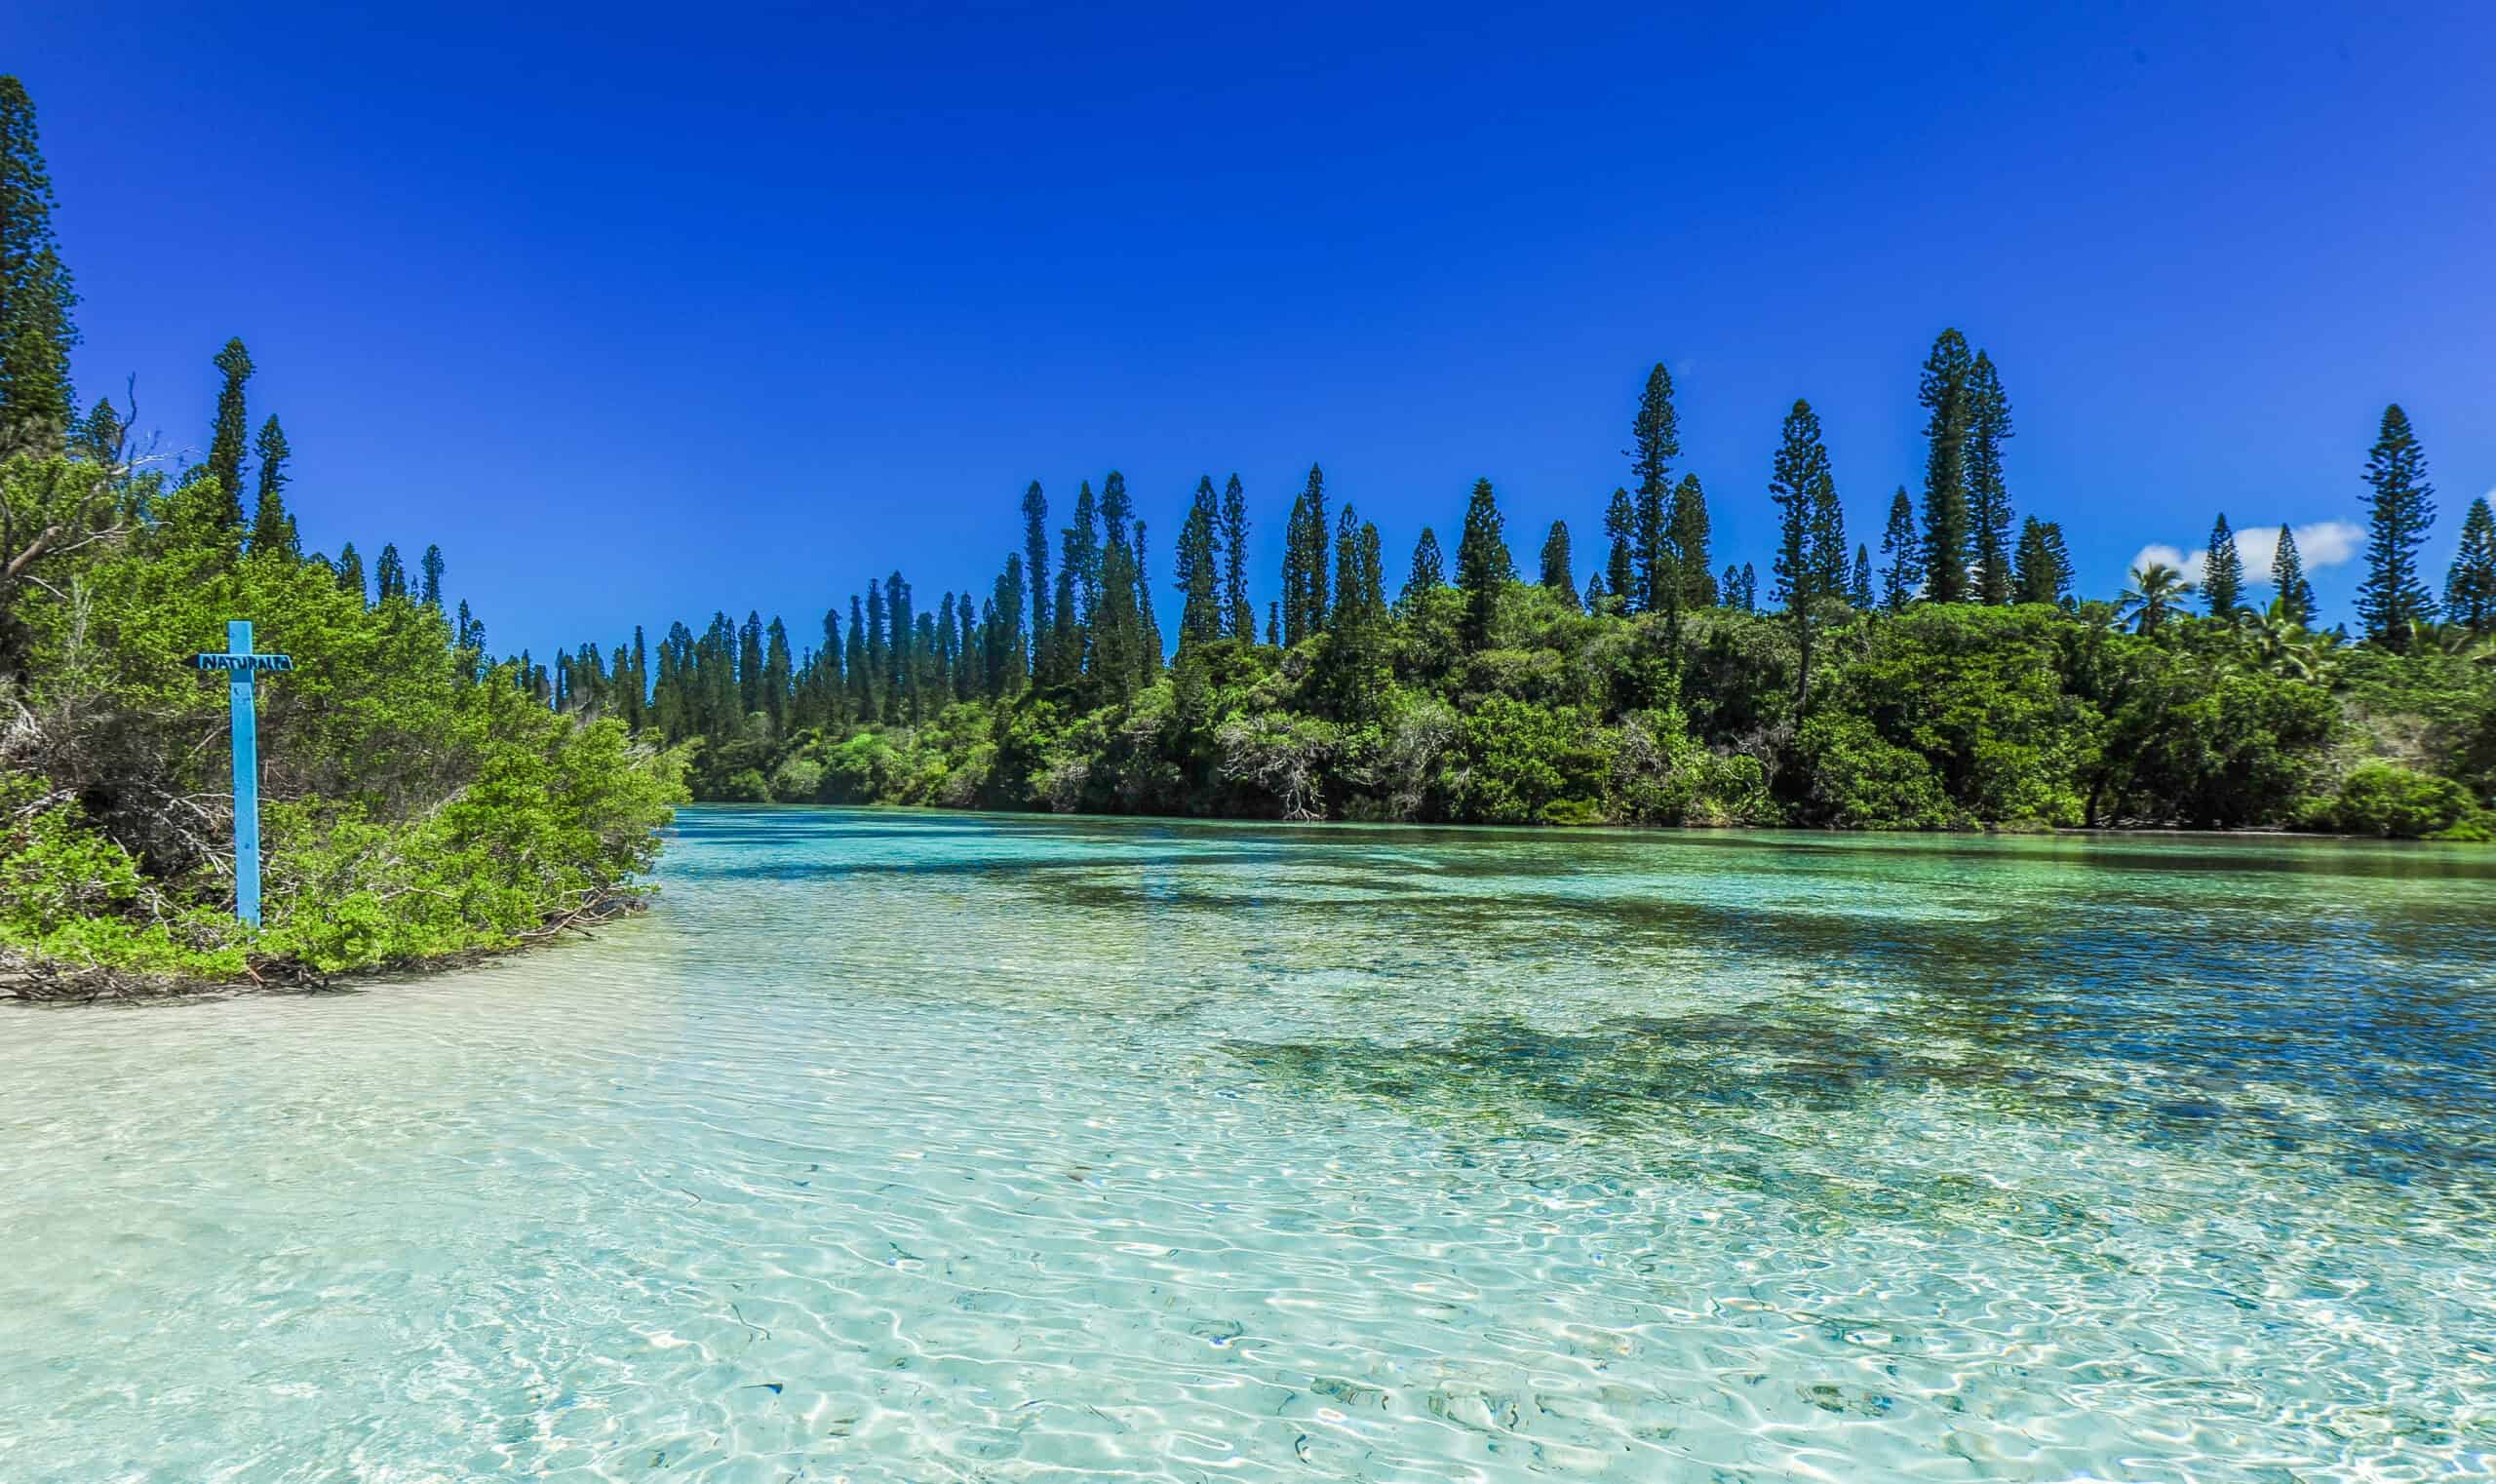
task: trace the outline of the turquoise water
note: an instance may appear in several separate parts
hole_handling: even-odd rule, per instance
[[[2363,845],[1301,829],[826,811],[693,810],[669,852],[662,910],[588,942],[466,972],[322,996],[0,1012],[0,1480],[2427,1480],[2496,1471],[2496,853]]]

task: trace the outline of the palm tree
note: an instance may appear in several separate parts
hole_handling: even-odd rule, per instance
[[[2131,586],[2120,595],[2117,604],[2118,615],[2130,614],[2138,634],[2149,635],[2195,591],[2195,584],[2185,581],[2180,570],[2162,563],[2148,563],[2130,572]]]
[[[2313,683],[2325,683],[2335,667],[2331,653],[2336,644],[2333,636],[2311,633],[2282,599],[2275,598],[2264,611],[2248,615],[2245,636],[2263,668],[2276,676]]]

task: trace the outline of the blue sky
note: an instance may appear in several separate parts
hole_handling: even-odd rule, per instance
[[[1564,517],[1588,564],[1645,367],[1663,359],[1679,379],[1686,466],[1707,485],[1722,562],[1768,563],[1770,461],[1785,408],[1807,395],[1823,418],[1852,535],[1876,543],[1889,492],[1921,471],[1915,369],[1937,330],[1956,324],[2000,363],[2018,427],[2008,464],[2015,504],[2065,524],[2088,592],[2110,594],[2146,545],[2197,549],[2219,509],[2241,528],[2361,520],[2360,472],[2383,404],[2402,401],[2425,440],[2442,512],[2429,554],[2438,582],[2466,503],[2496,485],[2496,23],[2484,7],[1996,7],[1410,10],[1323,7],[748,7],[704,16],[624,7],[206,7],[18,0],[0,14],[0,62],[32,90],[61,202],[57,223],[83,294],[82,396],[138,385],[141,418],[174,451],[205,446],[219,343],[241,334],[260,367],[253,412],[279,411],[296,448],[300,522],[312,546],[440,543],[499,648],[545,647],[756,605],[809,636],[822,609],[897,565],[923,598],[990,583],[1034,477],[1063,516],[1080,480],[1122,468],[1149,522],[1166,615],[1171,539],[1198,474],[1242,474],[1256,507],[1260,594],[1273,589],[1283,517],[1309,462],[1383,529],[1395,577],[1424,522],[1449,531],[1476,476],[1497,482],[1521,562]],[[2330,616],[2347,613],[2352,562],[2315,574]]]

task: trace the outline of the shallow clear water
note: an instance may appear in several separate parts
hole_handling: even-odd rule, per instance
[[[11,1481],[599,1478],[735,1480],[2373,1480],[2487,1476],[2496,1453],[2496,853],[2352,845],[1300,829],[821,811],[698,810],[670,850],[663,910],[590,942],[457,974],[322,996],[0,1012],[0,1477]]]

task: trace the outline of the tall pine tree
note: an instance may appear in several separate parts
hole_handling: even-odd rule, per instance
[[[2223,512],[2216,518],[2205,552],[2204,572],[2201,586],[2210,614],[2215,617],[2232,618],[2241,607],[2243,582],[2243,566],[2234,534]]]
[[[1616,488],[1606,509],[1605,528],[1609,541],[1608,559],[1604,569],[1607,589],[1613,604],[1624,612],[1634,612],[1637,607],[1639,593],[1637,577],[1637,524],[1632,503],[1626,488]]]
[[[1970,415],[1970,360],[1965,338],[1954,328],[1940,334],[1923,369],[1919,391],[1920,404],[1927,411],[1928,464],[1926,478],[1923,552],[1924,598],[1933,602],[1956,603],[1970,600],[1969,566],[1971,554],[1971,518],[1967,496],[1966,460]]]
[[[2277,598],[2287,616],[2300,626],[2311,625],[2316,613],[2315,595],[2304,571],[2301,556],[2290,527],[2283,524],[2280,530],[2273,567],[2273,579]]]
[[[1220,638],[1224,625],[1217,563],[1218,498],[1209,475],[1201,478],[1175,548],[1176,587],[1183,597],[1180,635],[1180,649]]]
[[[1045,652],[1051,627],[1047,505],[1040,483],[1034,479],[1027,488],[1021,506],[1024,522],[1023,568],[1029,578],[1030,609],[1034,649],[1029,663],[1035,670],[1045,672],[1048,667]]]
[[[2061,578],[2054,555],[2049,545],[2046,524],[2031,516],[2024,520],[2014,558],[2013,600],[2021,605],[2051,605],[2059,602],[2062,595]]]
[[[1680,605],[1680,579],[1672,546],[1670,469],[1680,452],[1677,411],[1673,404],[1673,384],[1667,369],[1659,361],[1649,372],[1633,421],[1633,443],[1629,452],[1635,485],[1637,585],[1642,608],[1677,609]]]
[[[375,570],[376,602],[387,602],[394,599],[405,599],[408,595],[408,581],[405,564],[393,542],[385,544],[376,562]]]
[[[1555,520],[1550,526],[1540,552],[1540,582],[1543,587],[1575,599],[1577,590],[1573,569],[1570,534],[1565,522]]]
[[[1235,472],[1228,479],[1223,499],[1221,546],[1225,564],[1224,599],[1228,616],[1228,633],[1245,644],[1255,642],[1255,615],[1248,589],[1248,551],[1250,520],[1242,483]]]
[[[1797,399],[1784,420],[1770,488],[1779,513],[1779,544],[1773,566],[1774,599],[1789,616],[1797,644],[1797,699],[1808,699],[1815,632],[1821,606],[1837,594],[1836,559],[1823,550],[1822,510],[1836,506],[1833,481],[1819,422],[1808,401]]]
[[[276,414],[272,414],[264,421],[254,445],[258,459],[256,511],[250,543],[254,552],[273,552],[294,557],[300,554],[293,522],[285,505],[283,490],[291,479],[286,467],[292,454]]]
[[[2364,478],[2371,488],[2366,576],[2360,590],[2358,609],[2369,640],[2398,651],[2407,648],[2412,625],[2435,617],[2435,602],[2419,572],[2418,551],[2434,519],[2433,487],[2427,483],[2425,456],[2403,410],[2396,403],[2385,410]]]
[[[1446,577],[1442,551],[1433,530],[1425,526],[1421,532],[1415,547],[1400,600],[1409,605],[1418,598],[1424,596],[1445,585]]]
[[[79,338],[70,314],[78,301],[69,273],[59,258],[51,215],[56,202],[41,149],[34,106],[17,76],[0,76],[0,455],[22,449],[49,451],[58,446],[77,414],[68,355]]]
[[[1676,488],[1667,527],[1669,556],[1680,576],[1679,606],[1694,608],[1714,607],[1720,601],[1710,564],[1711,526],[1702,487],[1696,474],[1685,474]]]
[[[231,338],[213,360],[222,376],[206,468],[217,480],[224,494],[218,521],[224,527],[239,534],[246,522],[243,477],[245,450],[249,437],[245,386],[254,368],[241,339]]]
[[[2496,632],[2496,511],[2484,495],[2468,507],[2462,529],[2459,550],[2446,579],[2443,608],[2446,621],[2464,627],[2476,637]]]
[[[2002,605],[2012,602],[2014,581],[2010,536],[2012,513],[2004,473],[2001,444],[2012,434],[2009,408],[1993,364],[1981,349],[1974,355],[1968,380],[1968,422],[1965,463],[1976,598],[1985,604]]]
[[[1902,485],[1895,490],[1889,512],[1882,551],[1886,563],[1882,570],[1882,607],[1892,613],[1902,610],[1919,593],[1923,583],[1923,539],[1918,531],[1914,507],[1907,489]]]
[[[1467,649],[1477,651],[1489,648],[1500,594],[1514,577],[1513,559],[1503,537],[1503,519],[1498,509],[1491,481],[1482,478],[1476,482],[1469,500],[1457,557],[1457,585],[1465,599],[1462,634]]]

